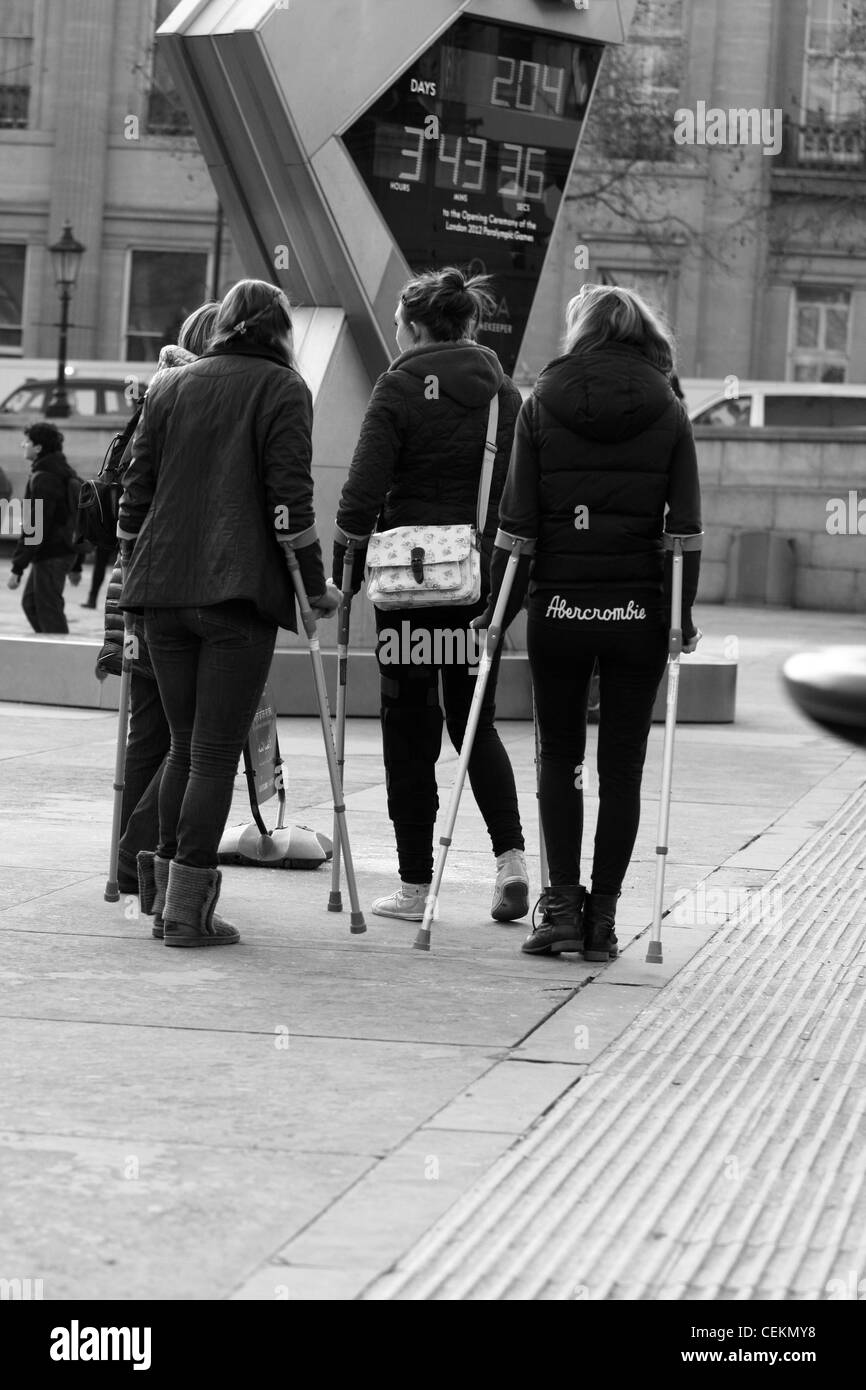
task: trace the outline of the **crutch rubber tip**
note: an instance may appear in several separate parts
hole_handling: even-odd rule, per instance
[[[421,928],[418,932],[412,948],[424,951],[429,951],[430,947],[430,930]]]
[[[661,942],[651,942],[648,943],[646,959],[646,963],[655,963],[659,964],[663,963],[662,947]]]
[[[328,911],[335,912],[341,912],[343,907],[341,893],[338,891],[331,891],[327,906]]]
[[[350,932],[353,934],[360,934],[366,932],[367,929],[363,913],[359,911],[350,913]]]
[[[108,902],[115,902],[119,901],[120,895],[116,881],[108,880],[104,892],[104,900]]]

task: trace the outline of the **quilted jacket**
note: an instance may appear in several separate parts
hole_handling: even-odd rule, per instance
[[[638,348],[616,342],[590,352],[569,354],[552,361],[540,375],[530,398],[524,403],[516,427],[514,452],[501,506],[501,527],[512,534],[538,538],[529,591],[558,590],[602,611],[629,598],[662,615],[665,559],[661,538],[664,530],[690,535],[701,531],[700,488],[691,424],[666,375],[650,363]],[[690,589],[697,584],[698,552],[690,556]]]
[[[241,599],[252,602],[263,617],[296,632],[294,588],[277,535],[307,532],[314,524],[311,454],[312,400],[304,380],[278,354],[234,343],[213,349],[182,369],[170,372],[149,389],[123,481],[118,536],[136,540],[119,607],[135,609],[205,606]],[[326,588],[320,548],[317,541],[297,553],[308,594],[317,596]]]
[[[470,342],[447,342],[416,347],[399,356],[379,378],[372,393],[337,514],[337,525],[349,534],[364,535],[402,525],[475,523],[489,407],[494,393],[499,395],[497,450],[482,544],[488,557],[497,528],[499,500],[506,477],[520,395],[490,349]]]
[[[119,606],[122,587],[122,568],[119,555],[107,585],[104,612],[105,631],[103,644],[96,662],[96,676],[102,681],[108,674],[121,675],[124,637],[124,618]],[[164,372],[186,365],[196,360],[194,354],[174,344],[166,344],[160,351],[157,371],[152,378],[151,385],[161,378]],[[135,673],[155,680],[144,633],[144,624],[140,615],[133,619],[133,631],[136,638],[136,660]],[[118,479],[128,465],[131,457],[133,440],[129,440],[118,468]]]

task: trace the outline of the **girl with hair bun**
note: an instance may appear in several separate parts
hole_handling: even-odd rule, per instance
[[[400,887],[373,903],[374,914],[421,922],[433,869],[433,840],[438,798],[435,770],[444,724],[457,751],[462,746],[477,668],[471,622],[486,605],[488,561],[521,397],[492,351],[473,342],[478,325],[495,303],[486,275],[468,278],[456,266],[414,275],[401,292],[394,318],[399,354],[374,387],[338,510],[333,577],[341,582],[346,536],[366,539],[372,531],[417,524],[475,524],[489,407],[495,394],[499,402],[497,446],[487,517],[482,539],[483,594],[477,604],[376,611],[383,747],[389,814],[395,829]],[[528,879],[513,770],[494,724],[499,651],[490,674],[468,770],[471,787],[489,832],[497,871],[490,915],[497,921],[513,921],[528,912]],[[353,579],[356,593],[363,577],[363,556],[356,555]],[[442,634],[438,641],[414,643],[416,633]],[[430,662],[406,662],[409,654],[425,650]]]
[[[669,381],[673,368],[673,339],[657,313],[637,293],[620,287],[586,286],[567,306],[565,353],[545,367],[518,418],[513,457],[499,512],[502,533],[536,540],[534,556],[521,559],[503,626],[512,620],[529,588],[528,647],[540,734],[540,814],[547,848],[550,884],[540,898],[541,919],[521,948],[529,955],[581,950],[588,961],[606,961],[617,955],[616,908],[639,827],[641,781],[654,702],[668,652],[670,564],[665,558],[662,534],[701,535],[700,493],[692,426]],[[590,681],[597,660],[600,684],[598,760],[599,808],[589,894],[581,882],[583,819],[582,778]],[[684,552],[682,631],[685,651],[693,651],[700,635],[691,619],[700,559],[699,548]],[[493,593],[480,625],[489,621],[509,552],[496,546],[492,565]]]

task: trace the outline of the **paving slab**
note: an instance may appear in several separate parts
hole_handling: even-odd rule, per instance
[[[287,1153],[271,1147],[223,1145],[212,1134],[208,1142],[144,1141],[134,1117],[126,1133],[119,1124],[111,1138],[71,1133],[0,1133],[0,1186],[3,1192],[3,1269],[26,1270],[43,1279],[44,1300],[209,1300],[229,1297],[240,1271],[266,1259],[275,1244],[288,1240],[308,1222],[311,1210],[325,1209],[376,1161],[367,1155],[314,1152]]]
[[[0,1227],[10,1229],[15,1266],[45,1279],[47,1296],[350,1300],[381,1295],[380,1276],[424,1255],[438,1228],[487,1195],[497,1204],[487,1239],[496,1248],[495,1297],[584,1298],[803,1298],[861,1259],[864,1172],[860,1009],[866,966],[851,924],[866,894],[856,834],[835,840],[845,853],[821,857],[840,806],[866,782],[863,759],[802,720],[781,698],[777,669],[788,652],[821,641],[861,641],[859,617],[698,608],[703,630],[737,635],[740,651],[737,723],[678,729],[661,969],[643,963],[653,892],[662,728],[650,732],[642,824],[617,917],[624,955],[612,965],[520,954],[529,921],[500,926],[488,917],[494,864],[481,817],[466,791],[428,954],[412,951],[416,925],[373,917],[370,900],[393,887],[397,868],[385,801],[378,721],[349,721],[346,797],[367,934],[351,936],[347,915],[326,912],[331,874],[226,869],[223,905],[242,930],[242,946],[201,960],[154,943],[133,902],[103,903],[116,726],[111,712],[0,705],[0,1045],[9,1061],[0,1102],[0,1167],[15,1178],[0,1189]],[[280,743],[290,768],[289,818],[331,833],[330,791],[317,721],[280,719]],[[502,723],[522,803],[534,898],[539,868],[532,727]],[[533,1179],[533,1156],[551,1124],[563,1143],[551,1170],[556,1204],[529,1180],[514,1227],[508,1206],[513,1181]],[[567,1254],[586,1188],[568,1181],[568,1163],[581,1156],[602,1195],[580,1232],[580,1260]],[[588,740],[585,863],[589,857],[596,809],[595,728]],[[446,741],[438,773],[443,813],[457,762]],[[618,1219],[650,1208],[630,1250]],[[249,821],[245,788],[239,779],[229,823]],[[808,1231],[790,1194],[810,1197]],[[728,894],[714,914],[711,892]],[[809,924],[823,909],[821,936]]]

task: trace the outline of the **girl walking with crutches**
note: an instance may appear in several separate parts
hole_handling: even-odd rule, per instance
[[[478,669],[477,646],[469,623],[486,607],[487,567],[520,398],[494,353],[472,341],[475,328],[492,303],[485,276],[467,279],[459,269],[450,268],[415,276],[403,289],[394,317],[399,355],[376,383],[338,509],[337,527],[348,536],[361,537],[402,527],[475,525],[481,508],[483,588],[475,601],[448,606],[409,606],[376,610],[383,746],[389,814],[395,829],[400,886],[372,904],[374,914],[422,922],[433,871],[433,834],[439,804],[435,770],[444,722],[456,750],[461,750]],[[496,921],[516,920],[529,910],[523,836],[512,767],[494,725],[498,650],[489,673],[467,770],[471,787],[488,828],[497,871],[490,913]],[[341,582],[346,544],[335,542],[333,577]],[[484,460],[493,456],[488,503],[483,506]],[[499,417],[494,439],[486,441],[495,405]],[[354,591],[361,587],[362,556],[355,561]],[[418,563],[419,584],[424,580],[423,551]]]
[[[223,299],[208,350],[199,360],[167,375],[148,391],[126,473],[118,529],[125,575],[120,608],[144,611],[145,634],[171,733],[171,746],[159,788],[159,842],[155,855],[139,853],[139,876],[166,947],[206,947],[238,943],[239,931],[214,913],[221,887],[217,850],[231,805],[236,767],[270,668],[278,627],[297,630],[295,595],[288,561],[298,564],[314,617],[328,616],[338,605],[337,591],[326,584],[315,526],[311,464],[312,396],[293,363],[291,306],[280,288],[259,280],[242,280]]]
[[[701,531],[699,482],[691,423],[669,384],[674,361],[671,337],[659,318],[637,293],[617,287],[586,286],[568,305],[565,353],[546,366],[518,418],[513,456],[499,513],[503,534],[537,541],[534,557],[521,559],[504,618],[505,626],[516,615],[529,588],[528,649],[537,709],[540,744],[539,804],[550,879],[539,901],[540,919],[521,948],[529,955],[581,950],[588,961],[607,961],[618,954],[615,913],[639,826],[641,781],[654,702],[667,657],[670,604],[664,597],[670,569],[662,535],[670,533],[693,538],[682,559],[682,651],[694,651],[699,637],[690,613],[697,589],[700,554],[694,547]],[[580,879],[583,829],[583,772],[589,687],[596,659],[601,680],[598,755],[599,804],[590,893]],[[494,552],[490,614],[508,556],[498,546]]]

